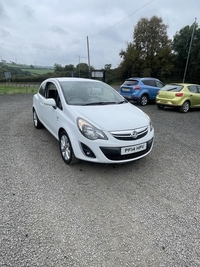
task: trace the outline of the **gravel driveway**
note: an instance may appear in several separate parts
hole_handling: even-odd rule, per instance
[[[190,111],[186,115],[170,109],[158,110],[154,104],[140,108],[151,116],[155,129],[155,143],[152,152],[146,157],[133,163],[118,165],[100,165],[83,162],[70,166],[65,165],[60,155],[58,143],[45,129],[37,130],[32,125],[32,95],[0,95],[0,176],[1,226],[0,260],[1,266],[23,267],[28,266],[33,267],[37,266],[52,267],[64,266],[69,267],[123,267],[127,266],[150,267],[164,266],[169,267],[190,267],[200,266],[200,176],[199,172],[200,162],[200,110]]]

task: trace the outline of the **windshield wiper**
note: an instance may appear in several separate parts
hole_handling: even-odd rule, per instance
[[[118,102],[115,104],[121,104],[129,102],[127,100],[123,100],[123,101]]]
[[[173,87],[175,88],[171,88],[166,91],[178,90],[177,89],[177,87]]]
[[[93,102],[85,104],[84,103],[85,106],[92,105],[105,105],[114,104],[118,104],[115,102],[104,102],[100,101],[102,102]]]

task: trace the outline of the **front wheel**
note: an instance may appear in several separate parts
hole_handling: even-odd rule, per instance
[[[70,140],[66,132],[64,131],[62,131],[60,135],[59,143],[61,155],[63,159],[66,164],[73,164],[77,162],[78,162],[78,160],[75,156],[73,150]]]
[[[139,103],[142,107],[143,106],[147,105],[148,101],[148,97],[145,93],[144,95],[142,95],[139,101]]]
[[[39,129],[43,127],[43,125],[38,118],[37,114],[35,110],[33,110],[33,119],[34,127],[37,129]]]
[[[180,112],[183,113],[187,113],[189,111],[190,105],[189,101],[185,101],[181,107],[179,109]]]

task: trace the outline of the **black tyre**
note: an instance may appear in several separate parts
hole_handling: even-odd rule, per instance
[[[157,104],[157,108],[159,109],[163,109],[165,107],[163,105],[159,104]]]
[[[79,160],[75,157],[71,143],[69,138],[66,132],[64,131],[62,131],[60,135],[59,142],[59,144],[61,155],[63,159],[66,164],[73,164],[78,162]]]
[[[181,107],[179,109],[180,112],[183,113],[187,113],[188,112],[190,108],[190,104],[189,101],[185,101]]]
[[[36,111],[33,109],[33,119],[34,127],[37,129],[39,129],[43,127],[43,125],[38,118]]]
[[[149,101],[148,96],[149,95],[143,94],[145,95],[142,95],[139,101],[139,104],[142,106],[144,106],[148,104],[148,99]]]

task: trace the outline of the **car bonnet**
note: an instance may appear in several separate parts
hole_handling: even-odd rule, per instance
[[[72,110],[76,117],[80,117],[86,120],[91,123],[99,129],[107,131],[124,130],[143,127],[149,125],[149,120],[145,114],[138,108],[129,103],[123,104],[106,105],[90,106],[70,106],[71,112]]]

